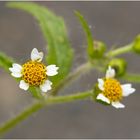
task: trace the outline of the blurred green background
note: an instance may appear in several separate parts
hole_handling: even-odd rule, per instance
[[[134,86],[137,90],[134,94],[129,97],[124,99],[123,102],[127,108],[118,110],[112,107],[107,107],[95,102],[87,101],[81,101],[57,105],[46,107],[35,114],[28,119],[18,125],[18,126],[7,133],[4,138],[140,138],[140,98],[139,93],[140,91],[139,84],[134,84]],[[74,63],[72,69],[73,70],[81,64],[85,62],[87,57],[85,49],[86,47],[86,42],[85,35],[79,22],[74,14],[74,10],[80,11],[88,22],[95,38],[104,41],[109,46],[115,46],[124,45],[132,41],[135,36],[140,33],[140,2],[36,2],[39,4],[46,6],[56,14],[63,17],[65,20],[68,31],[70,42],[75,51]],[[44,38],[36,21],[33,17],[22,11],[6,8],[5,2],[0,2],[0,50],[13,57],[21,64],[30,58],[30,52],[35,46],[38,50],[46,52],[46,46]],[[24,109],[33,102],[32,96],[20,89],[14,79],[1,69],[0,70],[0,123],[2,123]],[[104,75],[96,71],[91,71],[90,73],[82,76],[59,93],[63,95],[78,91],[81,91],[92,88],[94,83],[98,80],[96,79]],[[128,71],[135,73],[136,72],[138,73],[140,69],[139,60],[140,62],[140,56],[132,54],[122,55],[129,62],[128,67]]]

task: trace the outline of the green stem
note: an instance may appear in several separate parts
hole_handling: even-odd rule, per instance
[[[70,74],[62,81],[52,90],[52,95],[56,95],[60,89],[61,89],[65,86],[68,86],[69,83],[73,81],[73,80],[77,78],[81,75],[87,72],[92,68],[94,67],[91,65],[92,64],[88,62],[83,64],[82,65],[75,70],[75,71]]]
[[[88,92],[77,93],[72,95],[62,96],[54,97],[50,97],[46,99],[41,102],[42,101],[39,101],[33,104],[32,106],[28,107],[29,108],[25,110],[19,114],[14,118],[10,120],[3,124],[0,128],[0,135],[4,134],[5,133],[12,128],[22,121],[24,120],[31,115],[47,105],[62,103],[70,102],[72,101],[86,99],[88,97],[92,96],[92,92],[90,91],[86,91]]]
[[[114,57],[121,54],[131,52],[132,50],[133,43],[131,43],[127,45],[119,48],[115,50],[113,50],[107,53],[107,56],[112,57]]]
[[[43,107],[43,105],[39,103],[36,103],[34,104],[28,108],[26,109],[22,112],[16,116],[16,117],[11,119],[2,125],[1,124],[0,131],[0,135],[1,135],[7,132],[7,131],[15,126],[20,122],[24,120],[29,116]]]
[[[140,83],[140,74],[133,74],[127,73],[121,78],[130,82]]]
[[[83,92],[70,95],[64,96],[50,97],[46,100],[45,101],[46,104],[51,104],[64,103],[73,101],[77,100],[81,100],[86,98],[92,96],[93,92],[94,91],[85,91],[87,92]]]

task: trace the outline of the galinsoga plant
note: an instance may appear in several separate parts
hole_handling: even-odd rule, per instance
[[[32,48],[31,55],[29,59],[24,64],[20,64],[12,58],[8,57],[5,53],[0,52],[0,67],[4,69],[15,78],[16,82],[19,82],[19,87],[24,90],[29,90],[31,95],[36,102],[0,126],[0,135],[2,135],[22,121],[45,106],[53,104],[64,103],[80,100],[88,99],[92,102],[95,101],[107,106],[112,106],[116,108],[123,108],[126,106],[122,102],[123,97],[125,97],[135,92],[135,88],[133,88],[131,84],[122,84],[118,81],[121,79],[125,80],[129,82],[140,82],[140,76],[137,74],[131,74],[127,72],[127,62],[123,58],[119,58],[120,54],[128,53],[133,53],[140,54],[140,36],[138,35],[132,42],[127,45],[119,47],[113,50],[107,50],[107,46],[103,42],[93,39],[89,26],[87,22],[84,18],[79,12],[75,11],[75,14],[80,22],[86,35],[87,43],[87,62],[78,67],[75,71],[71,72],[70,71],[72,65],[73,55],[73,49],[70,45],[66,30],[64,21],[61,17],[57,16],[45,7],[37,5],[38,4],[27,2],[10,2],[6,4],[8,7],[23,10],[32,15],[38,22],[45,39],[47,42],[47,55],[44,55],[42,51],[41,53],[39,48]],[[101,72],[105,73],[105,77],[97,79],[97,82],[93,84],[94,86],[92,89],[74,94],[61,96],[57,95],[58,91],[65,87],[69,83],[74,80],[80,75],[88,72],[93,69],[96,69]],[[43,55],[44,57],[45,63],[42,63]]]

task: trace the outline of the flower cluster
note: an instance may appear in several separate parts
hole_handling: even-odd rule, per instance
[[[107,104],[111,104],[113,107],[118,108],[124,108],[125,106],[121,103],[120,102],[122,99],[122,97],[125,97],[133,93],[134,91],[135,93],[135,89],[131,87],[133,86],[130,84],[125,84],[121,85],[119,81],[115,79],[115,70],[109,66],[107,72],[106,70],[106,74],[105,78],[101,79],[98,79],[98,82],[99,94],[98,94],[96,99],[99,100],[100,100],[107,103]]]
[[[11,71],[11,75],[14,77],[22,79],[20,81],[19,87],[24,90],[29,90],[27,89],[31,86],[35,86],[40,87],[40,89],[44,92],[46,92],[51,89],[52,82],[49,80],[48,79],[49,76],[54,76],[58,74],[58,67],[55,66],[57,65],[50,65],[46,67],[41,61],[42,61],[43,57],[43,53],[38,51],[36,48],[34,48],[31,53],[31,60],[23,64],[22,66],[18,64],[14,63],[11,68],[8,69]]]
[[[49,80],[48,79],[49,76],[54,76],[58,74],[58,67],[55,66],[57,65],[52,65],[46,66],[41,62],[43,58],[43,53],[38,51],[36,48],[34,48],[31,53],[31,60],[26,62],[22,66],[18,64],[14,63],[11,68],[8,69],[11,71],[11,75],[17,78],[20,78],[20,82],[19,86],[21,89],[28,90],[29,87],[32,86],[40,87],[40,89],[44,92],[46,92],[51,89],[52,82]],[[106,74],[105,78],[99,79],[98,80],[98,93],[96,97],[97,100],[100,100],[108,104],[111,104],[113,107],[118,108],[122,108],[126,107],[119,101],[121,101],[123,97],[125,97],[135,92],[135,89],[131,87],[133,86],[131,84],[127,84],[121,85],[119,81],[116,79],[115,78],[115,70],[109,66],[106,72]]]

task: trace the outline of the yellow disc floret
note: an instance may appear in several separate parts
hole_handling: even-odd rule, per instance
[[[120,84],[117,80],[113,79],[109,78],[111,79],[106,79],[104,82],[104,89],[103,93],[105,96],[106,97],[111,101],[113,102],[118,101],[120,101],[122,98],[122,89]]]
[[[23,64],[23,68],[22,73],[23,74],[22,78],[25,82],[29,83],[30,86],[38,86],[40,85],[47,79],[46,68],[44,64],[40,62],[34,61],[28,61],[27,63]]]

